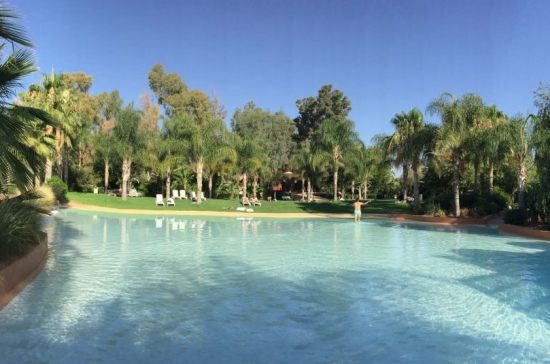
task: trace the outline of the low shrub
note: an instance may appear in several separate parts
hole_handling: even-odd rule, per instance
[[[11,259],[23,256],[41,242],[41,230],[43,217],[35,204],[29,201],[25,201],[22,197],[18,197],[0,201],[0,261],[7,261]]]
[[[504,214],[503,219],[504,223],[509,224],[522,226],[525,225],[526,220],[526,216],[523,212],[518,209],[515,209],[511,210],[506,210]]]
[[[431,198],[425,202],[422,206],[419,212],[420,214],[425,215],[437,217],[446,217],[447,213],[440,207],[439,203],[436,203],[433,198]]]
[[[56,199],[62,201],[66,200],[66,195],[68,190],[67,186],[59,177],[55,176],[47,180],[46,184],[51,187]]]
[[[42,185],[35,191],[37,199],[36,199],[34,203],[40,208],[46,210],[53,206],[56,199],[53,191],[51,187],[46,185]]]

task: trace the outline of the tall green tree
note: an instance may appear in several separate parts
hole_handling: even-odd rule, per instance
[[[313,152],[311,146],[311,142],[305,141],[296,152],[292,156],[291,164],[294,174],[300,177],[302,181],[302,201],[304,198],[304,189],[307,188],[306,196],[308,203],[314,200],[313,182],[318,182],[323,173],[332,162],[331,154],[325,151],[321,151]]]
[[[382,143],[385,149],[394,156],[395,166],[402,166],[402,175],[403,181],[402,194],[405,201],[407,200],[407,183],[409,170],[413,162],[417,162],[415,164],[416,171],[418,167],[417,160],[420,152],[418,144],[418,135],[420,131],[424,126],[424,121],[422,113],[415,107],[408,113],[403,112],[400,114],[396,114],[390,121],[396,130],[393,134],[382,139]]]
[[[321,124],[317,133],[315,134],[312,145],[313,150],[317,152],[326,152],[331,155],[333,176],[333,198],[336,202],[338,193],[338,174],[339,170],[342,166],[342,160],[345,154],[349,152],[358,142],[359,138],[354,128],[354,123],[350,120],[345,120],[341,121],[334,119],[327,119]]]
[[[142,132],[140,132],[139,127],[141,119],[141,112],[133,107],[132,102],[119,112],[116,124],[113,129],[113,139],[116,145],[117,152],[122,162],[122,199],[124,202],[127,198],[128,186],[130,180],[132,163],[143,149],[144,145],[144,140]]]
[[[243,185],[242,189],[243,193],[242,198],[247,197],[248,183],[249,177],[262,168],[262,166],[266,161],[267,157],[256,140],[246,138],[242,138],[238,135],[234,133],[232,143],[237,154],[236,163],[236,167],[242,181]]]
[[[102,132],[100,131],[94,135],[94,144],[96,153],[96,157],[100,157],[103,164],[104,170],[103,178],[104,182],[104,188],[105,194],[108,194],[109,185],[110,169],[115,158],[117,153],[117,147],[115,141],[111,132]]]
[[[164,107],[165,112],[168,117],[172,117],[177,113],[183,111],[188,103],[189,93],[188,86],[177,73],[166,73],[163,65],[159,63],[156,63],[148,74],[149,82],[149,86],[157,98],[159,104]]]
[[[535,99],[534,104],[537,109],[536,118],[533,118],[533,143],[535,155],[535,164],[537,168],[538,182],[531,191],[530,206],[534,213],[546,217],[550,214],[550,192],[547,187],[550,185],[550,84],[546,85],[541,84],[535,93]]]
[[[444,93],[429,104],[427,110],[431,114],[441,115],[442,127],[438,129],[436,144],[436,151],[445,158],[450,155],[453,175],[454,213],[455,217],[460,217],[460,176],[461,168],[468,141],[475,129],[472,128],[475,120],[481,118],[484,108],[483,101],[479,96],[472,94],[467,94],[457,100],[452,94]]]
[[[294,122],[281,111],[274,113],[256,106],[253,102],[248,102],[242,110],[238,108],[231,119],[231,130],[242,138],[255,140],[259,145],[268,158],[266,165],[271,174],[275,174],[288,165],[292,153],[295,145],[292,139],[295,129]]]
[[[530,161],[532,165],[531,159],[533,146],[532,141],[533,125],[537,120],[535,116],[531,114],[525,118],[520,116],[510,119],[505,125],[509,139],[509,154],[512,165],[514,165],[517,170],[518,202],[519,209],[523,214],[525,211],[525,196],[527,177],[527,171]]]
[[[67,173],[64,173],[63,163],[67,155],[68,149],[72,147],[72,142],[76,131],[80,124],[80,118],[78,112],[78,104],[74,89],[68,87],[62,74],[55,74],[53,71],[49,76],[43,73],[41,83],[30,86],[28,94],[22,97],[26,104],[43,110],[51,115],[56,122],[56,127],[48,127],[45,132],[55,137],[55,148],[52,153],[54,158],[58,176],[67,182]],[[46,174],[45,179],[50,179],[52,172],[51,162],[49,157],[46,162]]]
[[[236,159],[235,151],[228,142],[227,135],[227,129],[224,122],[218,119],[211,119],[204,123],[197,123],[194,118],[189,115],[182,114],[178,114],[173,118],[177,118],[181,120],[182,132],[184,147],[184,154],[191,164],[195,166],[196,170],[197,194],[197,204],[202,204],[201,196],[203,191],[202,187],[203,183],[203,173],[205,165],[210,161],[215,160],[223,156],[227,158]]]
[[[335,121],[345,121],[351,109],[351,101],[345,96],[341,90],[332,90],[332,84],[322,86],[318,93],[317,97],[309,97],[295,101],[299,114],[294,120],[297,132],[295,135],[295,141],[299,144],[306,140],[310,140],[315,132],[323,122],[328,119]]]

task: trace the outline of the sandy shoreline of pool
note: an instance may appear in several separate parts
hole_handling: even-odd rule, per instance
[[[353,215],[351,213],[347,214],[334,214],[312,213],[273,213],[251,212],[238,211],[234,210],[228,211],[193,211],[163,210],[146,210],[124,209],[120,209],[83,204],[78,202],[71,201],[63,206],[80,210],[106,212],[124,214],[163,215],[202,216],[233,217],[261,217],[284,218],[330,218],[353,219]],[[363,214],[363,218],[388,218],[388,214]]]

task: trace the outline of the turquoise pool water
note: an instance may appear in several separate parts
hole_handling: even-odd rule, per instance
[[[349,220],[238,219],[234,218],[127,216],[63,210],[48,225],[51,255],[41,275],[0,313],[0,361],[4,363],[82,363],[86,362],[175,363],[467,363],[550,362],[550,244],[506,234],[487,228],[458,229],[371,219],[355,224]]]

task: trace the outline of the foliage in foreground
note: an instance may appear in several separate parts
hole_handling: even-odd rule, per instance
[[[9,199],[0,202],[0,261],[4,261],[23,256],[33,247],[37,245],[41,242],[41,236],[42,218],[41,211],[33,202],[20,197]]]

